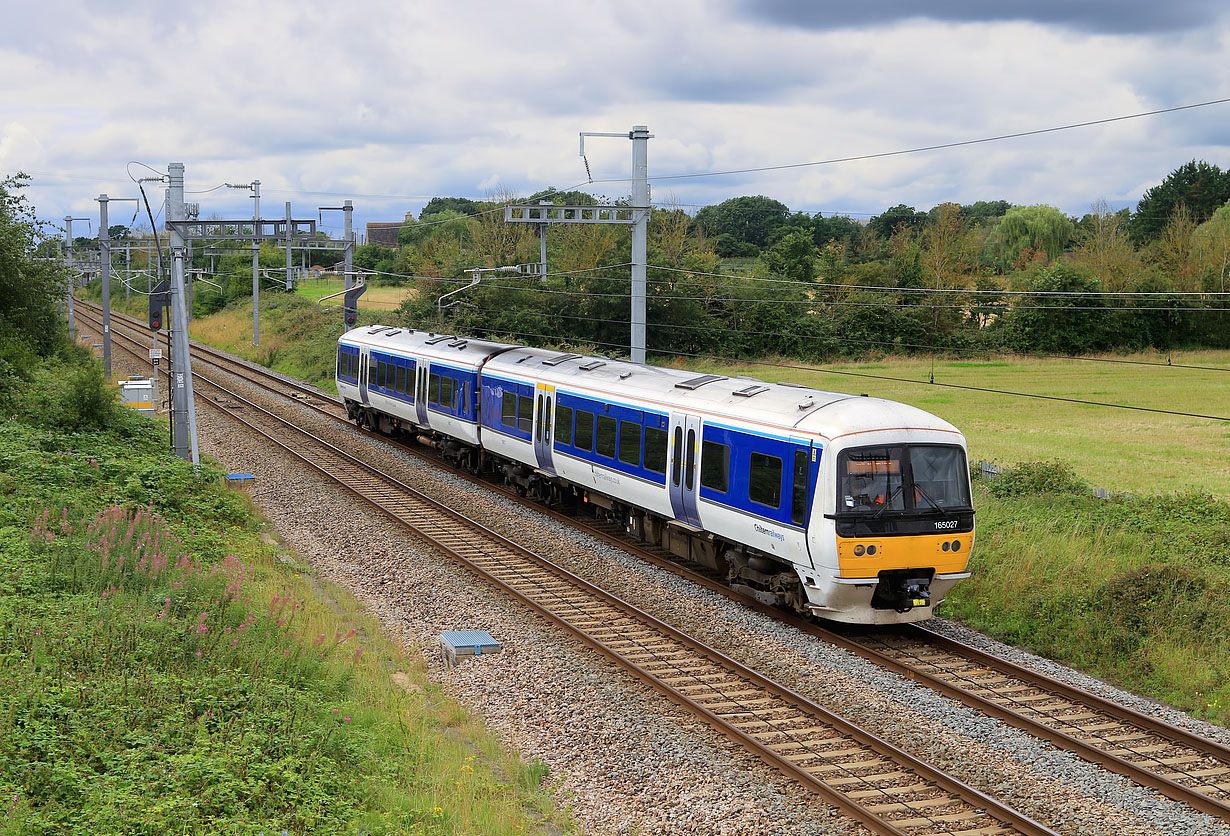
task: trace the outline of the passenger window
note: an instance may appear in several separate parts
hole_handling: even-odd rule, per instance
[[[359,357],[357,353],[349,355],[349,364],[350,377],[358,379]]]
[[[429,393],[428,402],[432,404],[440,404],[440,374],[432,373],[429,378]]]
[[[648,470],[660,474],[665,474],[666,470],[668,439],[667,431],[653,427],[645,427],[644,432],[644,467]]]
[[[674,434],[674,445],[672,472],[672,484],[677,487],[680,485],[682,462],[682,450],[683,432],[681,427],[676,427]]]
[[[749,485],[749,500],[773,508],[779,508],[781,503],[781,488],[783,468],[782,460],[776,457],[754,452],[750,454]]]
[[[635,467],[640,465],[641,455],[641,437],[642,429],[640,424],[627,421],[619,420],[618,458],[621,462]]]
[[[468,382],[463,381],[458,383],[455,389],[456,401],[455,408],[463,414],[468,414]]]
[[[566,445],[572,445],[573,429],[572,424],[573,416],[573,412],[572,408],[565,406],[558,406],[556,410],[555,419],[555,438],[558,443]]]
[[[616,454],[617,438],[617,424],[616,419],[600,414],[597,418],[596,445],[595,451],[600,455],[614,460]]]
[[[575,421],[575,435],[574,446],[585,451],[592,451],[593,447],[594,423],[594,417],[593,413],[577,410]]]
[[[529,434],[532,430],[534,413],[534,403],[532,398],[528,396],[518,396],[518,429]]]
[[[701,473],[700,482],[702,487],[725,493],[729,488],[729,470],[730,446],[706,440],[702,442]]]
[[[454,382],[452,377],[442,376],[440,380],[440,404],[446,408],[451,409],[453,402],[453,390]]]
[[[405,367],[399,366],[396,369],[396,385],[395,389],[397,393],[405,394],[407,390],[406,383],[406,371]]]
[[[515,393],[509,392],[505,392],[502,397],[501,412],[501,423],[505,426],[516,428],[517,397]]]
[[[377,376],[377,372],[378,362],[375,355],[369,353],[369,359],[368,376],[369,382]]]
[[[338,377],[345,377],[345,354],[342,349],[338,348],[336,368]]]
[[[794,460],[792,491],[791,520],[795,525],[805,525],[806,515],[809,481],[808,451],[795,451]]]

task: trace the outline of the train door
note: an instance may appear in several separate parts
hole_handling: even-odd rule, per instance
[[[676,519],[695,527],[701,527],[697,503],[699,487],[699,458],[701,422],[698,416],[672,412],[670,416],[670,437],[668,471],[668,484],[673,512]]]
[[[370,351],[365,348],[361,348],[358,379],[359,397],[360,401],[365,405],[369,405],[368,392],[368,379],[369,365],[375,362],[371,357]]]
[[[421,361],[416,364],[415,403],[417,423],[421,426],[425,427],[429,426],[427,403],[428,381],[429,364],[425,361]]]
[[[554,473],[552,453],[555,391],[553,387],[539,385],[537,390],[535,402],[535,418],[533,438],[535,454],[539,468],[550,473]]]

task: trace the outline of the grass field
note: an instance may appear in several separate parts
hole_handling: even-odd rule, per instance
[[[832,365],[821,371],[762,364],[722,364],[705,361],[688,362],[689,369],[800,383],[828,390],[867,394],[912,404],[950,421],[965,433],[973,462],[982,459],[1004,463],[1059,459],[1069,463],[1084,480],[1109,490],[1151,493],[1197,490],[1230,500],[1230,422],[1079,404],[955,388],[963,386],[1128,405],[1181,412],[1230,417],[1230,351],[1174,352],[1171,367],[1081,361],[1004,358],[982,362],[894,358],[873,362]],[[1144,354],[1112,358],[1165,363],[1168,355]],[[1181,368],[1177,365],[1207,366],[1209,370]],[[927,383],[934,370],[935,385]]]
[[[388,311],[395,310],[403,300],[415,294],[415,288],[408,286],[390,286],[370,285],[360,297],[357,303],[360,309],[375,311]],[[303,280],[296,285],[296,294],[312,300],[314,302],[328,295],[341,292],[344,288],[344,280],[340,277]],[[341,305],[341,297],[323,303],[327,305]]]

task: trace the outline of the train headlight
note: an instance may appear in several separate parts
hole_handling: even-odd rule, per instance
[[[857,556],[863,556],[866,551],[865,547],[860,544],[856,544],[853,548],[853,553]]]
[[[951,547],[951,543],[948,541],[944,541],[941,546],[941,550],[944,552],[948,552]]]
[[[951,549],[955,552],[960,551],[961,547],[961,541],[957,540],[953,540],[951,544]]]
[[[878,552],[877,546],[873,545],[868,545],[866,551],[867,555],[874,555]]]

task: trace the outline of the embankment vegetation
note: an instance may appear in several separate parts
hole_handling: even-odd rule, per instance
[[[122,408],[91,353],[69,342],[55,302],[66,279],[61,267],[33,260],[39,230],[19,193],[20,179],[0,182],[0,683],[0,834],[120,833],[367,833],[473,834],[547,832],[546,822],[569,827],[541,786],[546,769],[504,752],[482,725],[428,680],[420,654],[392,645],[352,596],[319,578],[280,545],[243,494],[224,487],[218,467],[206,461],[198,472],[168,453],[164,426]]]

